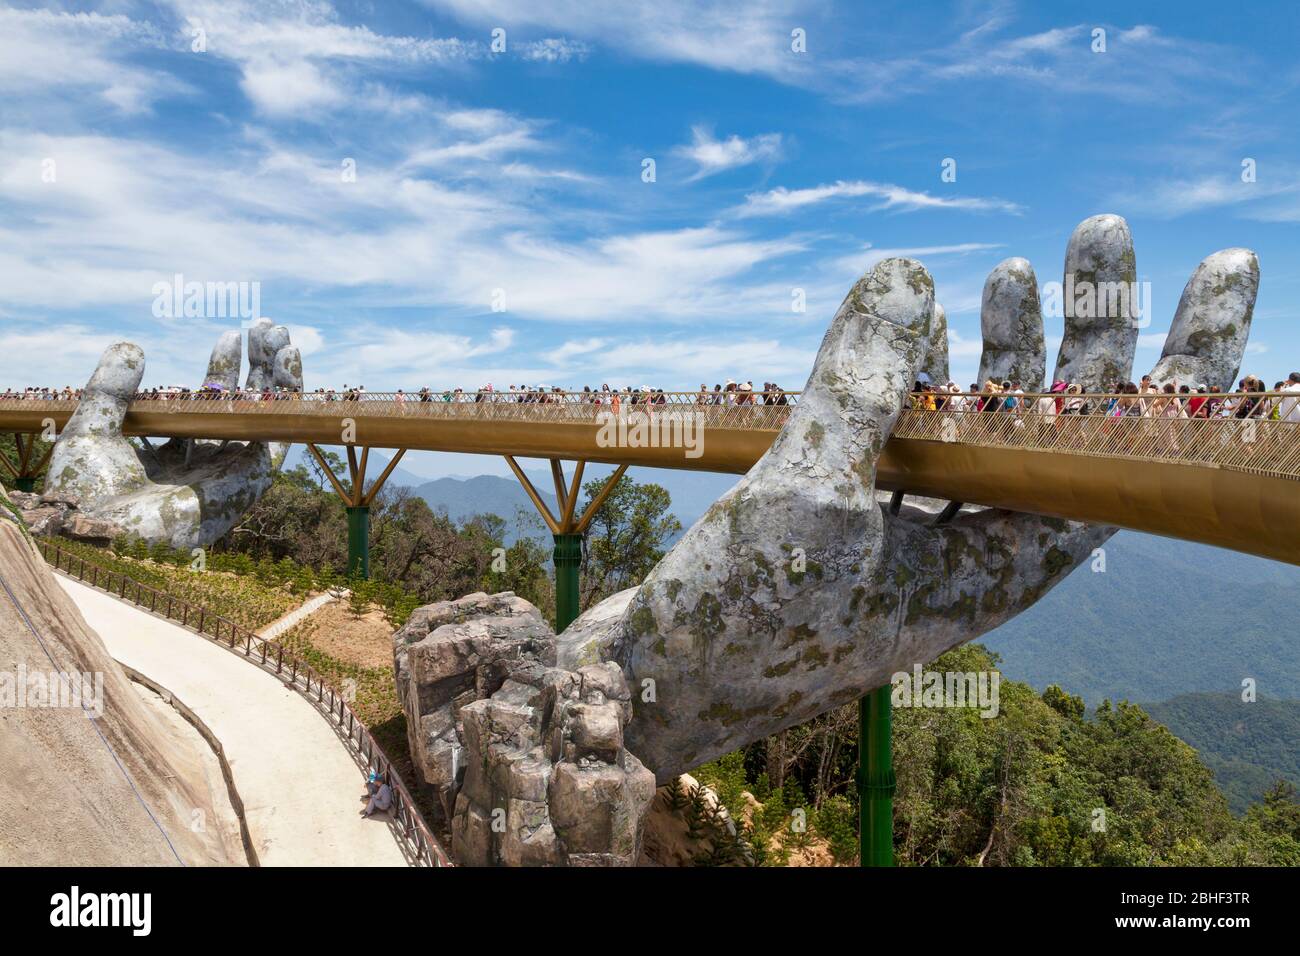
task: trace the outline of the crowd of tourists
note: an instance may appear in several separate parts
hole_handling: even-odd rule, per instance
[[[474,402],[544,404],[574,403],[612,406],[645,404],[659,405],[668,403],[668,393],[663,389],[645,385],[620,387],[603,384],[598,388],[584,385],[581,391],[571,391],[547,385],[529,386],[510,385],[505,389],[496,389],[490,382],[479,389],[467,391],[459,388],[438,391],[424,387],[410,394],[399,388],[390,398],[397,402]],[[712,389],[702,382],[694,400],[696,405],[785,405],[789,403],[787,393],[774,383],[763,383],[762,390],[756,390],[752,381],[736,382],[728,379],[725,385],[716,383]],[[351,387],[344,385],[342,390],[318,388],[311,396],[326,401],[364,401],[368,396],[364,386]],[[382,398],[389,401],[390,395],[385,393]]]
[[[1028,396],[1019,382],[986,380],[982,386],[974,382],[967,392],[953,382],[937,385],[924,376],[915,384],[908,402],[911,408],[957,412],[995,412],[1048,415],[1104,415],[1113,417],[1134,416],[1161,418],[1257,418],[1300,423],[1300,372],[1292,372],[1286,380],[1276,382],[1270,390],[1258,376],[1248,375],[1241,379],[1236,393],[1225,394],[1218,386],[1170,382],[1157,386],[1149,374],[1137,382],[1120,382],[1106,393],[1088,393],[1077,383],[1056,380],[1046,394]]]
[[[916,382],[909,398],[909,407],[950,412],[1005,412],[1018,414],[1135,416],[1174,418],[1260,418],[1300,423],[1300,372],[1293,372],[1286,380],[1275,382],[1271,389],[1256,375],[1242,377],[1236,393],[1225,394],[1218,386],[1169,382],[1157,386],[1149,375],[1136,382],[1120,382],[1107,393],[1088,393],[1077,383],[1057,380],[1046,394],[1027,394],[1018,380],[988,380],[964,390],[954,382],[934,383],[923,373]],[[306,394],[291,388],[233,389],[210,383],[198,389],[155,387],[138,393],[137,400],[193,400],[362,402],[370,399],[406,403],[513,403],[544,404],[577,403],[608,406],[669,404],[668,392],[645,385],[638,387],[584,386],[580,392],[543,385],[495,389],[490,383],[476,390],[423,388],[410,392],[368,394],[363,385],[318,389]],[[786,406],[794,401],[777,383],[765,382],[757,389],[752,381],[728,381],[709,387],[703,382],[696,393],[679,393],[675,403],[702,406]],[[0,392],[0,400],[80,400],[82,389],[37,386]]]

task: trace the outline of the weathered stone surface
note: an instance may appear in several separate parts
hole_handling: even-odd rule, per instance
[[[983,291],[981,309],[981,323],[984,345],[978,375],[981,387],[986,380],[1019,382],[1025,392],[1036,392],[1042,389],[1046,363],[1043,324],[1036,276],[1030,263],[1022,258],[1009,258],[996,266],[987,278]]]
[[[207,373],[203,384],[219,384],[231,392],[237,387],[242,364],[242,338],[238,331],[231,330],[223,333],[216,344],[210,357]]]
[[[1228,392],[1234,386],[1249,333],[1259,282],[1259,263],[1256,254],[1249,249],[1233,248],[1213,253],[1200,263],[1185,286],[1160,360],[1152,371],[1152,377],[1159,386],[1176,379],[1180,384],[1216,386]]]
[[[932,382],[937,385],[947,384],[950,376],[949,362],[948,327],[944,307],[936,302],[933,309],[933,315],[926,359],[921,369],[930,376]]]
[[[559,641],[558,662],[567,666],[596,657],[619,662],[632,689],[633,718],[624,728],[624,744],[665,782],[687,769],[848,702],[956,645],[979,636],[1030,606],[1108,538],[1112,529],[981,508],[966,508],[949,523],[935,528],[932,513],[908,507],[890,516],[875,497],[874,464],[923,357],[932,311],[929,277],[916,262],[885,261],[853,288],[829,329],[800,402],[775,444],[742,481],[689,530],[633,594],[619,594],[581,616]],[[1132,278],[1133,258],[1127,225],[1117,217],[1096,217],[1079,226],[1067,258],[1074,277],[1096,282]],[[1093,387],[1119,372],[1129,377],[1135,325],[1082,318],[1071,321],[1073,354],[1062,359]],[[1017,311],[1014,335],[995,322],[985,351],[1035,356],[1043,337],[1032,303]],[[1212,301],[1201,314],[1236,315],[1244,310],[1245,280],[1208,284]],[[1186,335],[1187,348],[1222,368],[1234,362],[1213,356],[1214,343],[1229,341],[1228,359],[1245,344],[1232,337]],[[1029,296],[1033,283],[1026,262],[1008,287]],[[1249,267],[1237,264],[1230,274],[1249,275]]]
[[[103,867],[229,866],[247,863],[223,780],[204,771],[213,756],[196,734],[177,735],[139,695],[14,518],[20,500],[29,505],[34,497],[16,492],[12,503],[0,488],[0,571],[9,593],[0,592],[0,669],[8,698],[0,708],[0,867],[86,866]],[[34,695],[15,707],[15,677]],[[53,696],[55,669],[73,682]],[[75,700],[59,699],[67,690],[75,691]]]
[[[541,695],[537,687],[508,680],[514,673],[525,674],[545,668],[545,661],[554,659],[552,631],[536,608],[510,592],[488,595],[481,592],[452,601],[441,602],[416,609],[394,637],[394,659],[397,685],[407,720],[409,747],[424,782],[441,797],[444,813],[450,817],[465,769],[465,753],[459,730],[465,706],[505,689],[501,699],[527,708]]]
[[[640,820],[654,793],[654,776],[623,748],[623,727],[631,715],[630,694],[619,666],[612,662],[584,666],[575,671],[554,668],[554,635],[533,606],[509,592],[495,595],[478,594],[417,609],[393,639],[399,695],[406,709],[412,754],[424,784],[433,787],[451,823],[453,855],[467,865],[633,865],[640,851]]]
[[[1126,381],[1131,373],[1141,319],[1138,313],[1136,262],[1129,226],[1120,216],[1106,214],[1091,217],[1076,226],[1067,248],[1063,289],[1063,307],[1065,314],[1065,332],[1053,378],[1081,384],[1084,391],[1099,392],[1112,390],[1117,382]]]
[[[139,450],[123,437],[121,429],[127,406],[140,385],[145,367],[143,350],[130,343],[118,343],[106,350],[66,428],[56,441],[45,484],[47,498],[74,499],[85,516],[112,522],[131,535],[183,549],[208,545],[227,532],[268,490],[288,447],[274,444],[169,441],[154,452]],[[250,370],[246,387],[259,389],[272,384],[301,389],[301,359],[288,343],[288,331],[263,319],[250,332]],[[206,381],[232,387],[237,382],[241,361],[239,332],[227,332],[220,338],[210,357]]]
[[[105,352],[84,390],[79,404],[56,441],[49,464],[45,485],[48,490],[78,498],[89,509],[135,491],[147,485],[146,470],[132,446],[121,436],[121,424],[131,399],[139,389],[145,366],[144,353],[137,345],[124,342],[112,345]]]
[[[72,514],[67,519],[62,530],[66,536],[78,539],[107,543],[123,533],[123,529],[114,522],[99,518],[94,518],[79,514]]]

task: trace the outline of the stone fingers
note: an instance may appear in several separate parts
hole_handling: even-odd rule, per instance
[[[1035,273],[1028,260],[1016,257],[1005,260],[993,269],[984,285],[981,307],[981,322],[983,345],[978,378],[980,384],[991,379],[999,383],[1006,380],[1019,384],[1025,392],[1036,392],[1042,389],[1046,362],[1043,323]]]
[[[1063,288],[1065,332],[1053,379],[1079,383],[1086,392],[1107,392],[1130,377],[1139,329],[1140,311],[1134,250],[1129,227],[1124,219],[1115,215],[1097,215],[1081,222],[1074,231],[1067,247]]]
[[[133,448],[122,434],[122,424],[131,401],[139,389],[145,367],[144,352],[134,343],[120,342],[109,347],[103,354],[85,389],[76,409],[56,442],[50,461],[45,487],[47,495],[56,495],[77,500],[85,511],[114,496],[136,490],[146,483],[146,472]]]
[[[273,363],[273,384],[279,388],[301,391],[303,384],[303,372],[300,351],[294,346],[285,346],[276,353]]]
[[[941,304],[935,302],[926,359],[921,370],[929,375],[932,382],[938,385],[946,384],[950,378],[948,339],[948,329],[945,310]]]
[[[234,330],[223,333],[212,351],[203,385],[215,384],[220,385],[229,393],[234,391],[238,386],[239,375],[242,364],[242,338],[239,332]]]
[[[1260,276],[1258,259],[1253,251],[1242,248],[1231,248],[1213,253],[1199,264],[1185,286],[1160,359],[1152,372],[1152,378],[1159,386],[1176,380],[1178,384],[1216,386],[1230,392],[1240,367],[1249,333]]]
[[[250,367],[245,387],[251,391],[260,391],[273,385],[275,380],[275,360],[280,351],[290,346],[290,336],[286,327],[274,325],[269,318],[261,318],[255,322],[248,332],[248,346]]]

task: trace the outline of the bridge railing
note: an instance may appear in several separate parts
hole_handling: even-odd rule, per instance
[[[994,447],[1210,466],[1300,480],[1300,392],[1215,394],[1040,394],[1024,396],[928,393],[915,394],[893,428],[892,437]]]
[[[345,696],[302,659],[276,641],[264,639],[219,614],[133,580],[123,573],[106,570],[44,538],[36,541],[45,560],[57,570],[196,631],[281,679],[329,717],[339,734],[366,766],[384,774],[394,794],[392,813],[407,856],[417,864],[437,867],[453,865],[421,814],[404,781],[384,751],[346,701]]]
[[[159,398],[144,392],[133,400],[130,410],[145,413],[209,413],[257,415],[304,415],[316,417],[345,417],[358,414],[375,417],[596,424],[615,410],[625,415],[635,412],[653,416],[667,413],[696,415],[703,426],[714,428],[741,428],[780,431],[798,398],[798,392],[733,392],[729,393],[671,392],[620,394],[599,392],[557,392],[525,393],[443,390],[424,393],[368,392],[359,394],[326,392],[228,393],[198,391]],[[0,410],[69,412],[75,410],[76,399],[29,400],[0,397]]]
[[[1300,455],[1300,394],[1293,392],[1203,394],[1008,394],[913,392],[892,433],[894,437],[1207,465],[1297,478]],[[285,414],[344,418],[355,415],[417,419],[548,422],[598,425],[609,414],[698,415],[702,427],[780,431],[801,396],[796,392],[640,392],[631,394],[596,392],[443,392],[279,393],[269,396],[196,392],[160,398],[142,396],[132,403],[132,410],[156,413],[232,413],[273,416]],[[72,411],[76,399],[36,400],[0,397],[0,415],[7,411]]]

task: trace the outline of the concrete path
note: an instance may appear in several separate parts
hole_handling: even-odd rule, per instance
[[[404,866],[408,864],[382,813],[368,820],[358,817],[365,780],[353,757],[322,714],[272,675],[187,630],[58,573],[55,577],[102,639],[111,655],[169,689],[202,719],[222,743],[245,809],[247,824],[262,866]]]
[[[255,633],[262,638],[269,640],[274,640],[323,607],[339,599],[328,592],[325,592],[309,600],[300,606]],[[344,592],[345,596],[351,592]]]

